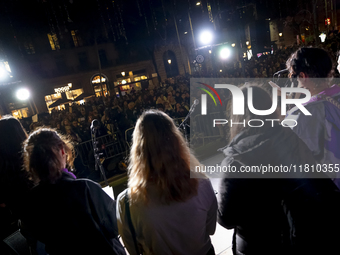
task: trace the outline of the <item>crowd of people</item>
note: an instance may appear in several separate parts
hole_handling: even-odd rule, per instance
[[[338,254],[339,227],[340,201],[339,169],[340,165],[339,145],[340,133],[340,87],[330,84],[333,71],[333,63],[327,51],[317,48],[300,48],[290,55],[286,64],[290,77],[298,79],[298,86],[310,91],[311,98],[303,105],[312,115],[307,115],[297,106],[288,111],[286,119],[294,119],[300,124],[290,127],[263,121],[267,119],[281,119],[277,110],[267,116],[252,112],[247,106],[247,95],[244,101],[245,114],[230,116],[235,123],[240,123],[241,118],[262,120],[265,124],[257,129],[250,126],[235,125],[230,128],[230,142],[223,150],[225,157],[220,167],[232,167],[238,170],[223,173],[217,196],[207,175],[197,170],[201,165],[172,119],[177,112],[167,110],[165,106],[179,103],[183,110],[189,107],[186,82],[164,85],[125,96],[125,101],[116,98],[94,99],[93,105],[75,106],[64,112],[55,112],[46,117],[46,121],[54,121],[57,129],[34,127],[28,136],[19,121],[11,116],[0,119],[0,188],[1,238],[9,234],[12,221],[22,220],[21,231],[32,250],[38,251],[39,243],[44,247],[44,252],[51,255],[72,254],[142,254],[191,254],[214,255],[215,251],[210,238],[214,234],[217,221],[225,228],[234,230],[232,249],[234,255],[271,254]],[[112,199],[93,181],[76,177],[72,172],[75,154],[73,136],[67,136],[68,125],[79,117],[87,121],[96,118],[105,126],[111,118],[112,111],[124,121],[115,123],[118,129],[135,124],[128,165],[128,188],[118,195],[117,201]],[[286,176],[274,173],[273,178],[263,178],[262,172],[252,172],[242,177],[242,166],[285,165],[316,167],[320,165],[327,171],[318,171],[315,175],[310,171],[289,172]],[[272,105],[271,95],[260,86],[246,85],[240,88],[244,95],[250,86],[253,92],[253,107],[258,110],[268,110]],[[1,254],[11,254],[7,246],[1,243],[0,248]]]
[[[190,77],[216,77],[212,73],[201,71],[191,76],[181,76],[168,79],[163,83],[157,84],[152,84],[146,89],[142,90],[133,88],[127,93],[119,97],[114,94],[104,97],[88,98],[85,103],[80,105],[74,104],[72,106],[66,105],[64,110],[54,110],[49,114],[42,115],[37,122],[33,122],[30,118],[20,121],[28,133],[40,126],[48,126],[56,129],[61,133],[70,135],[75,142],[87,141],[91,139],[90,132],[90,127],[92,120],[96,119],[100,121],[102,125],[102,134],[117,132],[123,133],[128,129],[134,126],[137,119],[145,109],[158,109],[163,111],[173,118],[182,118],[186,116],[190,107]],[[286,68],[285,63],[288,58],[293,52],[297,50],[298,46],[294,46],[276,50],[271,54],[265,54],[257,58],[255,57],[243,62],[234,61],[226,64],[222,72],[217,73],[218,77],[225,78],[270,78],[277,72]],[[331,56],[335,62],[335,53],[331,51]]]
[[[42,115],[37,122],[31,122],[27,120],[22,120],[23,125],[28,133],[40,126],[46,126],[54,128],[60,133],[70,135],[75,142],[87,141],[91,139],[90,127],[93,120],[96,119],[101,122],[101,135],[109,133],[119,132],[123,133],[128,129],[134,126],[137,119],[145,109],[158,109],[163,111],[173,118],[181,118],[187,115],[190,105],[189,82],[188,78],[182,77],[177,77],[176,83],[168,81],[159,85],[151,85],[145,90],[132,90],[118,98],[115,94],[104,97],[88,98],[85,103],[80,105],[74,104],[70,106],[67,104],[65,110],[58,111],[54,110],[49,114]]]

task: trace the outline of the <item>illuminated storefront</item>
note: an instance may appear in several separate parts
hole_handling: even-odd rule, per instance
[[[107,84],[108,80],[106,76],[102,74],[101,81],[100,80],[100,75],[98,74],[96,74],[91,80],[92,85],[95,93],[96,97],[99,97],[103,95],[102,91],[104,92],[104,96],[107,96],[109,93],[107,88]]]
[[[117,82],[114,82],[115,87],[118,86],[119,86],[121,91],[123,92],[127,92],[128,91],[134,87],[134,89],[138,90],[142,89],[141,82],[143,80],[147,80],[148,78],[146,74],[146,70],[144,68],[143,70],[135,71],[131,71],[127,72],[123,71],[122,70],[121,75],[117,75]],[[129,73],[128,74],[128,75],[125,74]]]
[[[65,109],[65,104],[61,104],[57,106],[53,107],[50,106],[55,103],[58,100],[63,100],[64,98],[65,103],[70,102],[76,98],[83,93],[83,89],[81,88],[72,90],[72,83],[69,83],[65,86],[58,87],[53,89],[55,93],[50,95],[46,95],[45,98],[46,105],[50,113],[53,109],[60,110],[61,110]]]
[[[26,108],[19,109],[17,110],[13,110],[12,113],[13,116],[19,119],[26,118],[29,116],[29,110],[26,106]]]
[[[35,114],[35,113],[32,107],[32,102],[29,101],[31,100],[21,101],[15,100],[17,101],[11,100],[12,102],[7,105],[8,107],[8,113],[9,113],[13,116],[19,119],[30,117],[31,115]]]

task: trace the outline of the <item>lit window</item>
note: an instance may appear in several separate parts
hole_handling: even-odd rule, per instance
[[[125,90],[123,91],[128,90],[130,89],[130,86],[128,85],[124,85],[126,86],[121,86],[121,90]]]
[[[66,92],[66,95],[67,99],[71,99],[73,100],[77,97],[83,93],[83,89],[75,89],[77,90],[73,90]]]
[[[80,37],[79,34],[78,30],[72,30],[71,33],[72,37],[75,47],[77,47],[82,46],[82,42]]]
[[[51,34],[49,33],[48,35],[47,33],[50,44],[52,50],[59,50],[60,48],[60,47],[57,35],[54,33],[55,34]]]
[[[95,76],[92,81],[92,83],[100,83],[100,79],[99,75],[97,76]],[[101,78],[101,82],[105,82],[106,81],[105,77],[102,76]]]
[[[20,109],[12,111],[12,115],[17,118],[19,118],[19,119],[28,117],[28,108],[23,108],[21,109]]]
[[[27,54],[35,54],[35,50],[33,45],[32,42],[26,42],[24,43],[24,47],[25,49]]]
[[[127,84],[127,83],[131,83],[131,79],[129,78],[125,79],[119,80],[116,82],[116,85]]]

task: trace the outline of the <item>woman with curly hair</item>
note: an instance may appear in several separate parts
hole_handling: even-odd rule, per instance
[[[42,128],[31,133],[24,145],[24,159],[25,167],[32,177],[37,186],[33,188],[29,195],[24,221],[26,228],[30,234],[45,245],[46,252],[51,255],[66,254],[126,254],[117,237],[118,235],[115,211],[115,203],[102,189],[97,183],[86,179],[77,179],[68,169],[73,167],[74,155],[73,145],[69,141],[52,129]]]

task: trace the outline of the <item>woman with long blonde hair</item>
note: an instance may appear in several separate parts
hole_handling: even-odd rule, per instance
[[[133,143],[130,155],[128,189],[119,195],[117,205],[117,219],[119,232],[129,253],[134,254],[215,254],[209,236],[215,233],[216,222],[217,204],[215,195],[209,179],[202,175],[197,178],[193,178],[193,167],[200,164],[191,153],[184,139],[170,117],[161,111],[150,110],[143,113],[137,122],[133,135]]]

